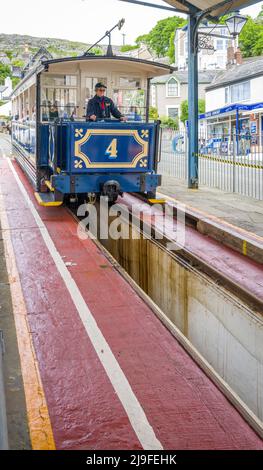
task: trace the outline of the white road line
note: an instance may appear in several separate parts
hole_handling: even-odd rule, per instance
[[[35,208],[20,180],[10,160],[11,159],[7,159],[11,170],[24,197],[38,226],[44,241],[55,263],[58,270],[61,275],[75,305],[87,333],[113,387],[128,416],[130,423],[144,450],[162,450],[163,448],[147,418],[143,409],[135,395],[127,379],[104,337],[86,303],[78,287],[64,263],[51,238],[46,227]]]

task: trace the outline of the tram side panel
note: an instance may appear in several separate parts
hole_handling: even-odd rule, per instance
[[[37,151],[36,140],[36,125],[35,121],[29,121],[21,122],[13,121],[12,124],[12,134],[11,132],[13,154],[14,154],[20,165],[23,169],[28,175],[31,181],[34,186],[36,185],[36,155]]]

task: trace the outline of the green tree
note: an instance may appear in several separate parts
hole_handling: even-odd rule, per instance
[[[253,56],[263,55],[263,31],[261,31],[260,34],[259,34],[256,42],[252,48],[252,52]]]
[[[137,43],[136,45],[123,45],[120,49],[121,52],[127,52],[138,48],[138,47]]]
[[[103,55],[103,52],[101,48],[99,47],[94,47],[88,52],[93,53],[96,55]]]
[[[20,67],[23,67],[25,65],[24,61],[18,59],[14,59],[13,61],[12,59],[12,65]]]
[[[5,64],[0,63],[0,84],[4,82],[5,78],[9,76],[11,77],[12,73],[11,75],[11,70],[9,66],[7,65],[3,65]]]
[[[260,21],[256,21],[249,17],[246,23],[241,32],[239,38],[239,44],[243,57],[249,57],[261,54],[263,52],[262,43],[263,25]]]
[[[147,34],[140,36],[135,40],[137,44],[145,43],[149,49],[155,52],[158,57],[167,56],[170,45],[171,36],[177,28],[180,28],[186,24],[186,20],[178,16],[174,16],[158,21],[154,28]]]
[[[153,120],[157,120],[158,118],[158,111],[156,107],[150,106],[149,109],[149,118]]]
[[[178,118],[173,119],[173,118],[165,116],[164,116],[162,117],[161,118],[161,127],[166,128],[175,129],[173,130],[178,130],[179,128],[179,123]]]
[[[181,122],[185,123],[188,119],[188,100],[184,100],[181,104],[181,113],[180,118]],[[205,112],[205,100],[203,99],[199,99],[198,102],[198,110],[199,114],[201,114]]]
[[[171,34],[169,44],[168,55],[171,64],[175,62],[175,45],[174,41],[175,37],[175,31]]]
[[[4,51],[8,58],[11,60],[13,55],[13,51],[11,50],[6,50]]]
[[[136,43],[138,47],[141,44],[147,44],[148,36],[150,35],[146,34],[143,34],[145,35],[141,35],[136,38]]]
[[[13,90],[15,88],[20,81],[21,79],[17,77],[12,77],[12,82]]]

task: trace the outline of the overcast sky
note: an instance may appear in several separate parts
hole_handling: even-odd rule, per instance
[[[5,0],[1,6],[1,13],[4,15],[0,19],[0,33],[6,33],[27,34],[32,36],[45,37],[52,37],[89,43],[94,42],[102,36],[106,30],[111,28],[120,19],[124,17],[126,21],[122,30],[114,33],[112,39],[113,44],[122,44],[123,38],[122,33],[126,34],[125,40],[127,45],[133,43],[137,36],[149,32],[159,19],[165,18],[169,16],[174,16],[172,12],[150,8],[129,4],[116,0],[45,0],[41,1],[31,0]],[[256,16],[260,10],[263,1],[243,10],[242,13],[249,14],[252,16]],[[160,0],[147,0],[153,3],[165,4]]]

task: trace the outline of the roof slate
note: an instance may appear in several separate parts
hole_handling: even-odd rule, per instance
[[[152,84],[164,84],[173,76],[182,84],[187,84],[188,82],[188,71],[186,70],[184,71],[177,71],[171,74],[167,75],[160,76],[153,79],[151,81]],[[214,71],[203,71],[198,73],[198,79],[199,83],[207,84],[211,82],[214,78],[216,73],[218,72]]]
[[[256,75],[263,75],[263,55],[258,57],[253,57],[248,59],[244,59],[244,62],[240,65],[234,65],[230,67],[223,71],[217,73],[212,82],[207,88],[207,90],[213,89],[215,88],[219,88],[224,85],[233,82],[242,81],[246,79],[250,78]]]

